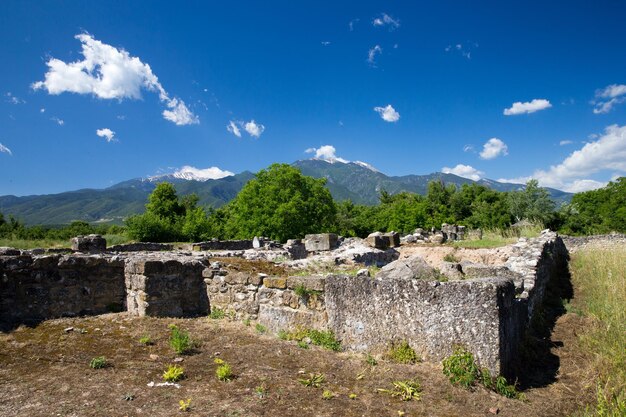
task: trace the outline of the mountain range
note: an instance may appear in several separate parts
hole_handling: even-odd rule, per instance
[[[16,196],[0,196],[0,212],[6,216],[11,215],[28,225],[60,225],[79,220],[96,223],[114,223],[121,224],[127,216],[143,212],[148,196],[158,183],[165,181],[173,183],[179,195],[194,193],[198,195],[200,205],[219,207],[229,202],[250,179],[254,178],[254,174],[248,171],[218,179],[195,178],[191,175],[169,174],[128,180],[104,189],[84,189],[48,195]],[[350,200],[357,204],[374,205],[378,203],[379,192],[383,189],[392,194],[404,191],[425,194],[429,181],[440,180],[447,184],[457,185],[477,183],[499,191],[510,191],[523,189],[525,185],[505,183],[484,179],[476,181],[451,174],[438,172],[425,175],[388,176],[380,172],[368,164],[360,162],[344,162],[333,160],[310,159],[297,161],[291,165],[300,169],[303,174],[317,178],[326,178],[328,188],[336,201]],[[548,188],[549,193],[557,205],[570,200],[572,194]]]

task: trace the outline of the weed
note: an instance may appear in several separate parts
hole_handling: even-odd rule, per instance
[[[249,318],[245,318],[247,319],[243,320],[243,324],[248,327],[251,325],[251,320]]]
[[[392,381],[393,389],[378,389],[379,392],[386,393],[394,397],[400,397],[404,401],[417,400],[421,400],[421,386],[417,378],[412,380],[398,381]]]
[[[298,342],[298,347],[299,347],[303,349],[309,349],[309,347],[308,343],[307,343],[303,340],[302,340]]]
[[[139,343],[143,345],[148,346],[154,345],[154,343],[150,336],[149,335],[145,335],[139,339]]]
[[[267,328],[261,324],[259,323],[258,322],[255,326],[256,331],[261,334],[263,334],[267,332]]]
[[[365,361],[368,365],[372,366],[376,366],[378,363],[376,359],[370,354],[367,354]]]
[[[298,379],[298,381],[302,384],[307,387],[311,387],[318,388],[322,385],[321,384],[325,382],[325,377],[323,374],[319,373],[309,373],[309,378],[303,379]]]
[[[282,329],[278,331],[278,338],[282,340],[289,340],[289,333],[286,331]]]
[[[302,284],[298,284],[295,288],[294,291],[297,296],[301,298],[308,298],[311,296],[317,296],[321,294],[321,291],[313,290],[308,288]]]
[[[133,401],[135,399],[135,395],[131,393],[127,393],[123,395],[123,400],[128,401]]]
[[[182,367],[175,365],[170,365],[167,370],[163,373],[162,377],[165,381],[170,382],[176,382],[184,378],[184,370]]]
[[[460,259],[456,257],[453,253],[448,253],[443,257],[443,261],[447,262],[458,263],[461,261]]]
[[[262,384],[262,385],[255,387],[255,394],[261,399],[266,398],[268,394],[268,390],[266,386]]]
[[[219,366],[216,370],[216,376],[218,380],[226,382],[232,380],[233,376],[232,370],[231,366],[227,363],[224,362],[224,363]]]
[[[227,313],[223,310],[218,308],[211,308],[211,310],[208,316],[211,319],[217,320],[225,318],[226,314]]]
[[[220,358],[215,358],[213,362],[217,365],[221,365],[225,363],[225,361]]]
[[[350,393],[349,395],[349,399],[352,399],[353,400],[357,398],[358,397],[357,394],[354,393]]]
[[[391,347],[388,354],[389,358],[393,361],[397,363],[410,364],[417,363],[418,359],[416,352],[411,348],[407,341],[402,341],[398,344],[394,343]]]
[[[325,400],[329,400],[335,397],[335,394],[329,390],[324,390],[322,394],[322,398]]]
[[[476,382],[478,378],[481,374],[472,354],[463,347],[457,346],[454,350],[453,354],[443,360],[443,372],[453,384],[468,388],[472,387]]]
[[[193,346],[192,340],[189,336],[188,332],[180,330],[177,326],[173,324],[169,326],[171,332],[169,341],[170,345],[177,354],[183,354],[188,353],[192,350]]]
[[[191,407],[191,399],[186,399],[188,400],[180,400],[179,403],[179,410],[184,412],[189,411],[190,411]]]
[[[308,337],[311,341],[312,344],[334,351],[339,351],[341,348],[341,344],[335,337],[334,333],[331,331],[324,331],[312,329],[298,328],[290,332],[282,331],[279,332],[279,337],[283,340],[293,340],[299,342]]]
[[[100,357],[95,357],[91,360],[89,364],[90,368],[95,369],[100,369],[104,368],[108,366],[108,364],[105,357],[103,356],[98,356]]]

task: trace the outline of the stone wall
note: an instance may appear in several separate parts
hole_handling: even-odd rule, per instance
[[[73,254],[75,255],[53,255],[33,256],[29,255],[9,256],[0,256],[0,321],[7,323],[16,323],[31,322],[55,317],[98,314],[123,310],[125,305],[124,276],[124,262],[117,256]]]
[[[152,251],[170,251],[174,249],[172,244],[141,242],[132,243],[115,245],[106,248],[108,252],[129,252]]]
[[[489,368],[492,372],[507,374],[518,347],[521,329],[517,321],[513,283],[509,280],[499,278],[444,282],[397,278],[389,279],[374,279],[336,275],[327,278],[325,293],[328,317],[328,327],[335,332],[345,348],[360,351],[383,352],[388,350],[391,343],[406,340],[424,360],[438,361],[452,353],[454,345],[463,345],[472,351],[481,365]]]
[[[205,251],[218,250],[235,251],[251,249],[253,248],[253,240],[213,240],[211,241],[195,243],[192,246],[192,250],[197,251]]]
[[[583,249],[606,248],[610,249],[618,245],[626,246],[626,234],[609,234],[607,235],[581,236],[582,237],[567,236],[563,236],[563,241],[569,252],[573,253],[579,250]]]

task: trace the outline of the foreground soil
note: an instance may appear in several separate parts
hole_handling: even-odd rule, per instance
[[[580,367],[586,360],[578,352],[575,330],[584,325],[583,318],[570,313],[560,317],[549,340],[550,354],[557,358],[560,368],[549,385],[525,389],[525,401],[508,399],[481,388],[470,391],[451,385],[443,375],[439,364],[398,365],[382,359],[374,366],[366,364],[365,355],[333,352],[317,347],[303,349],[294,342],[283,341],[274,336],[259,334],[254,325],[248,326],[241,322],[203,318],[185,319],[132,318],[123,313],[86,318],[49,320],[34,327],[23,326],[0,334],[0,416],[169,416],[173,415],[208,416],[486,416],[558,416],[570,414],[589,399],[594,387],[587,387]],[[422,384],[422,400],[405,402],[377,390],[391,387],[391,381],[417,378]],[[200,344],[194,353],[183,356],[176,355],[170,347],[168,325],[173,323],[187,331]],[[163,370],[180,359],[186,375],[179,388],[171,386],[147,386],[151,382],[160,383]],[[214,360],[216,356],[230,363],[236,376],[231,382],[219,382],[216,377]],[[308,377],[308,373],[324,373],[325,381],[320,388],[306,387],[297,380]],[[97,370],[89,368],[90,359],[104,355],[111,366]],[[191,400],[190,410],[185,413],[179,410],[179,400]],[[139,343],[139,339],[147,334],[155,344],[147,347]],[[335,394],[331,399],[322,399],[324,389]]]

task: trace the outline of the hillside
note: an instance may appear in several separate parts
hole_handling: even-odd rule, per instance
[[[66,224],[76,220],[91,222],[104,222],[121,224],[125,217],[142,212],[148,196],[158,183],[164,181],[173,182],[180,196],[196,192],[199,198],[199,205],[219,207],[229,202],[255,174],[245,171],[238,174],[220,179],[200,181],[164,175],[145,179],[133,179],[119,183],[105,189],[85,189],[54,194],[17,197],[13,196],[0,196],[0,210],[5,216],[12,215],[28,225],[40,224],[45,225]],[[317,178],[327,178],[327,186],[336,200],[350,200],[357,204],[376,205],[381,189],[393,194],[406,191],[425,195],[429,181],[440,180],[447,184],[461,185],[474,183],[474,181],[451,174],[437,173],[422,175],[388,176],[362,163],[344,163],[312,159],[297,161],[293,164],[305,174]],[[499,191],[509,191],[521,189],[522,185],[503,183],[491,180],[481,179],[477,183]],[[552,197],[558,204],[571,199],[572,194],[553,189],[548,189]]]

